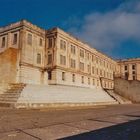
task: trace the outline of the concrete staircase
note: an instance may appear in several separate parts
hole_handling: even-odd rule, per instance
[[[94,89],[70,86],[56,85],[26,85],[26,86],[23,90],[17,102],[16,107],[18,108],[22,108],[30,107],[32,108],[49,107],[47,106],[51,107],[70,106],[82,106],[99,105],[118,104],[118,102],[116,101],[110,96],[102,89]]]
[[[106,90],[107,93],[117,101],[118,101],[119,104],[130,104],[133,103],[129,100],[114,92],[114,90]]]
[[[5,88],[2,89],[1,87],[0,102],[0,106],[3,107],[14,107],[18,99],[19,98],[22,91],[25,86],[25,84],[20,83],[16,84],[14,83],[10,83],[12,84],[8,84]]]

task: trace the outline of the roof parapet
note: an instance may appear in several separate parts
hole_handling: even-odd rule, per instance
[[[10,24],[6,26],[0,28],[0,33],[3,32],[4,32],[11,29],[22,26],[27,26],[27,27],[42,33],[45,33],[45,30],[40,28],[41,27],[39,27],[24,19],[23,20]]]

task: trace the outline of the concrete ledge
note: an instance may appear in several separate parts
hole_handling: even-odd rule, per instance
[[[46,108],[60,108],[69,107],[67,108],[74,107],[88,107],[100,105],[114,105],[119,103],[115,102],[97,102],[97,103],[96,102],[92,103],[17,103],[15,104],[15,108],[20,108],[18,109],[26,108],[30,109],[29,108],[35,109]]]

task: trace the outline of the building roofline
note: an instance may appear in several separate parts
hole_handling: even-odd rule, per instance
[[[135,57],[137,58],[130,58],[122,59],[118,59],[115,61],[120,62],[133,61],[140,61],[140,57]]]
[[[9,24],[5,26],[0,27],[0,33],[4,32],[11,29],[15,27],[15,28],[18,27],[22,26],[26,26],[34,30],[38,30],[37,31],[45,33],[45,30],[42,28],[34,24],[33,24],[30,22],[24,19],[21,20],[10,24]]]
[[[113,61],[117,61],[115,59],[105,54],[102,54],[104,53],[96,49],[90,45],[86,42],[85,42],[77,37],[76,37],[68,32],[67,32],[62,29],[58,27],[54,27],[52,28],[47,30],[47,31],[51,31],[50,32],[54,30],[55,31],[59,32],[59,31],[64,33],[66,35],[76,40],[77,41],[78,41],[84,45],[85,45],[89,48],[102,55],[105,57],[106,57],[112,60]]]

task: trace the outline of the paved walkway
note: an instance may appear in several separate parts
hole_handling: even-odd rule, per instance
[[[107,106],[95,107],[87,109],[73,109],[65,110],[67,109],[57,110],[53,109],[31,110],[18,110],[4,109],[0,109],[0,140],[50,140],[59,139],[74,140],[72,139],[89,140],[93,139],[96,140],[140,140],[140,105],[114,105],[112,106]]]

